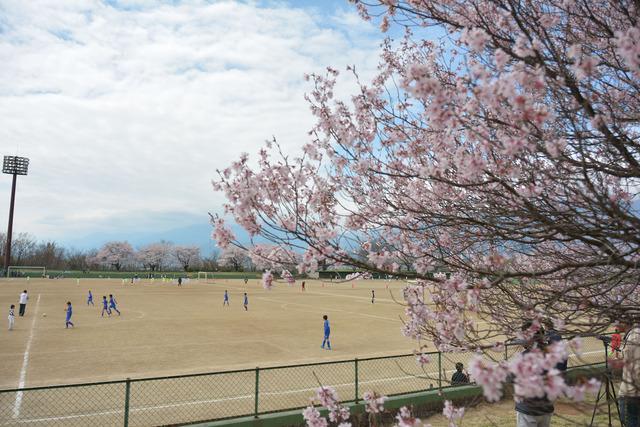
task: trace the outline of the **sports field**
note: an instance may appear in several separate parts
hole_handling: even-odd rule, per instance
[[[334,386],[346,401],[368,390],[389,394],[423,390],[437,385],[439,372],[436,359],[428,372],[420,369],[413,356],[361,361],[358,369],[352,362],[336,364],[261,370],[267,367],[410,353],[417,344],[401,335],[403,307],[399,302],[403,281],[359,281],[348,283],[331,283],[307,280],[305,293],[301,291],[300,282],[292,287],[280,282],[268,292],[253,278],[246,286],[242,280],[224,280],[208,283],[192,280],[179,288],[175,282],[143,280],[136,284],[109,279],[46,279],[3,279],[0,283],[0,304],[6,311],[13,302],[18,308],[18,295],[26,288],[30,296],[25,317],[16,317],[15,330],[8,331],[5,324],[0,333],[0,389],[6,389],[75,383],[144,378],[260,367],[260,403],[255,407],[256,374],[252,371],[182,378],[135,382],[130,385],[129,425],[166,425],[242,415],[305,406],[319,382]],[[0,393],[0,425],[122,425],[125,399],[124,382],[83,387]],[[455,361],[467,361],[471,355],[458,353],[441,357],[444,381],[453,373]],[[115,295],[121,315],[101,316],[101,298],[110,294]],[[323,336],[322,314],[327,314],[331,323],[332,351],[320,349]],[[75,328],[64,329],[66,301],[73,303]],[[601,360],[601,347],[586,347],[587,363]],[[95,307],[86,305],[89,288],[93,291]],[[249,310],[245,311],[242,303],[244,291],[249,295]],[[222,306],[225,289],[230,293],[230,306]],[[354,369],[358,371],[360,390],[355,389]],[[375,304],[371,303],[371,289],[376,293]],[[572,358],[571,365],[585,362]]]
[[[220,370],[401,353],[410,351],[416,345],[400,334],[402,306],[392,300],[389,292],[399,295],[402,282],[358,282],[323,286],[320,281],[306,281],[306,292],[279,282],[272,290],[266,292],[255,278],[245,286],[242,280],[203,283],[192,280],[181,287],[172,282],[142,280],[137,284],[122,284],[122,280],[86,279],[77,284],[75,279],[51,280],[3,279],[0,288],[0,306],[6,314],[11,303],[16,304],[16,327],[8,332],[6,322],[0,334],[3,344],[0,350],[0,388],[109,380],[127,378],[205,372]],[[116,297],[122,316],[101,317],[101,298],[110,294]],[[320,349],[323,336],[322,314],[327,314],[331,323],[333,351]],[[23,289],[28,289],[29,299],[25,317],[17,317],[18,297]],[[74,329],[65,329],[65,303],[72,301]],[[244,311],[242,301],[244,291],[249,295],[249,311]],[[86,306],[88,290],[93,292],[95,306]],[[223,292],[229,290],[230,306],[223,306]],[[376,289],[376,304],[371,304],[371,289]]]

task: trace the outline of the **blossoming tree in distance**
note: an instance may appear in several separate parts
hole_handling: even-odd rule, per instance
[[[313,87],[307,98],[317,122],[298,157],[283,154],[274,140],[259,152],[257,166],[251,168],[247,154],[221,172],[213,187],[227,194],[226,213],[249,233],[287,249],[301,251],[300,273],[335,263],[382,274],[398,274],[399,258],[413,267],[400,275],[414,279],[404,291],[407,318],[404,334],[441,351],[469,350],[488,355],[511,338],[528,339],[548,320],[567,335],[604,332],[615,321],[637,322],[639,315],[640,218],[636,207],[640,174],[640,23],[636,2],[629,1],[543,0],[532,2],[461,0],[387,0],[378,2],[353,1],[364,19],[379,22],[383,31],[405,29],[401,41],[384,40],[377,75],[370,81],[362,81],[353,67],[348,67],[360,88],[348,101],[333,97],[339,71],[329,67],[324,75],[308,75]],[[469,367],[491,401],[499,398],[506,377],[513,377],[517,398],[566,394],[578,398],[595,384],[569,387],[553,367],[557,358],[566,356],[569,343],[561,342],[548,352],[530,352],[501,364],[479,356]],[[219,217],[214,234],[223,247],[235,239]],[[520,331],[525,319],[532,326]]]
[[[125,241],[112,241],[104,244],[95,256],[94,258],[94,262],[113,267],[118,271],[126,264],[134,259],[134,251],[131,245]]]

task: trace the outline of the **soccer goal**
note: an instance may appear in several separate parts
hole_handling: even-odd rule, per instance
[[[197,272],[197,281],[199,282],[204,281],[204,283],[213,283],[213,273],[211,272]]]
[[[8,277],[39,277],[43,278],[46,277],[46,267],[36,266],[9,266],[7,270]]]

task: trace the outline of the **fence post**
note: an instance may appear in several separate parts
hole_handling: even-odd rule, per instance
[[[359,399],[359,384],[358,386],[359,379],[358,362],[358,358],[354,358],[355,366],[355,403],[358,403]]]
[[[438,366],[439,370],[438,381],[438,387],[441,388],[442,388],[442,354],[439,350],[438,355]]]
[[[254,417],[258,419],[259,403],[259,367],[255,367],[255,385],[254,406]]]
[[[124,427],[128,427],[129,423],[129,417],[130,395],[130,389],[131,383],[130,378],[127,378],[125,384],[125,397],[124,418]]]

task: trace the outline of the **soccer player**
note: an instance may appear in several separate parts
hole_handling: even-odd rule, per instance
[[[74,325],[71,321],[72,313],[72,306],[70,301],[67,302],[66,315],[66,326],[64,327],[68,328],[69,326],[74,327]]]
[[[305,290],[305,281],[302,281],[301,288],[302,292],[306,291]]]
[[[116,305],[116,301],[112,294],[110,294],[109,297],[109,308],[111,312],[111,309],[115,310],[118,314],[120,316],[121,314],[119,310],[117,309]]]
[[[324,339],[321,348],[324,349],[325,347],[325,343],[328,347],[328,350],[331,350],[330,337],[330,327],[327,315],[323,315],[324,323]]]
[[[182,277],[179,277],[178,280],[178,286],[182,286]]]
[[[247,285],[248,281],[248,279],[245,275],[244,280],[244,284]]]
[[[7,329],[12,330],[15,322],[15,315],[14,311],[15,309],[15,305],[13,304],[11,304],[8,316],[9,328]]]
[[[88,291],[87,305],[91,305],[94,306],[93,297],[91,290]]]
[[[19,316],[23,317],[25,313],[26,309],[26,305],[28,300],[28,297],[27,290],[25,290],[20,294],[19,301],[20,306],[19,309]]]
[[[101,317],[103,317],[105,312],[107,312],[107,313],[110,318],[111,314],[111,311],[108,306],[108,302],[106,296],[103,296],[103,302],[102,300],[103,305],[102,314],[101,312]]]
[[[248,311],[248,304],[249,304],[248,300],[248,296],[246,292],[244,294],[244,301],[243,303],[245,311]]]
[[[373,289],[371,292],[372,294],[371,303],[374,304],[375,298],[375,292]]]
[[[225,290],[224,295],[223,306],[225,305],[229,306],[229,296],[227,290]]]

